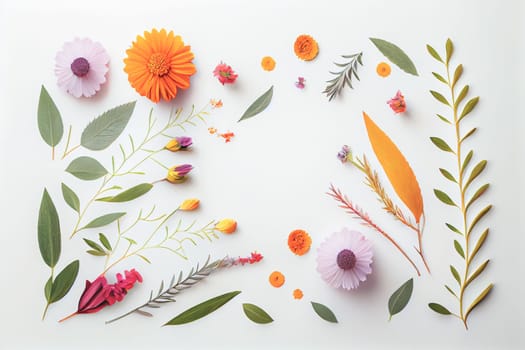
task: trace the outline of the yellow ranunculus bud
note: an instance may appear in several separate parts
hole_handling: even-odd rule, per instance
[[[226,234],[230,234],[236,231],[237,226],[237,222],[235,220],[227,218],[228,219],[223,219],[216,223],[215,228],[217,230],[221,232]]]
[[[199,199],[191,198],[192,199],[187,199],[183,201],[179,208],[180,210],[187,211],[192,211],[198,208],[200,204],[200,203]]]

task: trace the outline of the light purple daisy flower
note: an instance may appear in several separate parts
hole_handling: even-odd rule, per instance
[[[317,264],[317,271],[320,273],[323,280],[333,287],[338,288],[343,288],[348,290],[357,288],[361,282],[365,281],[367,277],[372,271],[371,265],[373,254],[371,249],[372,245],[361,233],[344,228],[342,231],[334,233],[322,243],[318,249]]]
[[[108,70],[109,56],[101,44],[97,42],[94,42],[87,38],[81,39],[75,38],[73,41],[64,43],[62,50],[57,53],[56,58],[55,73],[58,79],[58,86],[75,97],[90,97],[94,95],[99,91],[102,84],[106,82],[106,74]]]

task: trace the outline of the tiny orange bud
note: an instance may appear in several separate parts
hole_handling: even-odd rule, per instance
[[[215,228],[217,230],[221,232],[226,234],[230,234],[236,231],[237,226],[237,222],[235,220],[227,218],[228,219],[223,219],[216,223]]]
[[[200,203],[199,199],[193,198],[189,199],[187,199],[183,201],[179,208],[180,210],[187,211],[192,211],[198,208],[200,204]]]

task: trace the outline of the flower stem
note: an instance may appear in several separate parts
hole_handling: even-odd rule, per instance
[[[60,323],[69,319],[77,315],[78,313],[79,312],[75,312],[63,318],[58,321]]]
[[[43,312],[42,319],[41,318],[42,322],[45,318],[47,313],[48,308],[50,304],[51,303],[47,302],[45,308]]]

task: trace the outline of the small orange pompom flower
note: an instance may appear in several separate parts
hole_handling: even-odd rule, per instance
[[[288,245],[291,251],[295,254],[300,256],[306,254],[309,250],[312,242],[311,238],[306,231],[298,229],[291,232],[288,237]]]
[[[378,75],[382,77],[386,77],[390,75],[391,71],[391,68],[389,64],[385,62],[380,62],[377,66],[376,71]]]
[[[191,211],[195,210],[199,207],[200,203],[199,199],[193,198],[189,199],[187,199],[183,201],[179,208],[180,210],[187,211]]]
[[[302,299],[303,297],[303,293],[301,289],[296,289],[293,291],[293,295],[294,299]]]
[[[318,44],[315,39],[308,35],[301,35],[297,37],[297,38],[294,44],[294,51],[298,58],[302,60],[308,61],[312,60],[317,56],[319,51]]]
[[[270,71],[274,70],[276,63],[274,59],[270,56],[266,56],[262,58],[261,63],[262,68],[266,71]]]
[[[285,278],[283,274],[281,272],[277,271],[273,271],[270,275],[269,277],[269,281],[272,286],[276,288],[277,288],[281,287],[284,283],[285,282]]]
[[[127,56],[124,60],[125,65],[124,70],[128,75],[128,80],[131,85],[141,96],[145,96],[155,103],[159,102],[161,98],[166,101],[169,101],[176,97],[178,89],[186,89],[190,87],[190,76],[196,73],[196,69],[192,61],[194,57],[190,46],[185,46],[180,36],[174,35],[173,31],[168,32],[164,29],[159,30],[154,29],[150,32],[144,31],[144,37],[138,35],[135,41],[130,49],[126,50]]]

